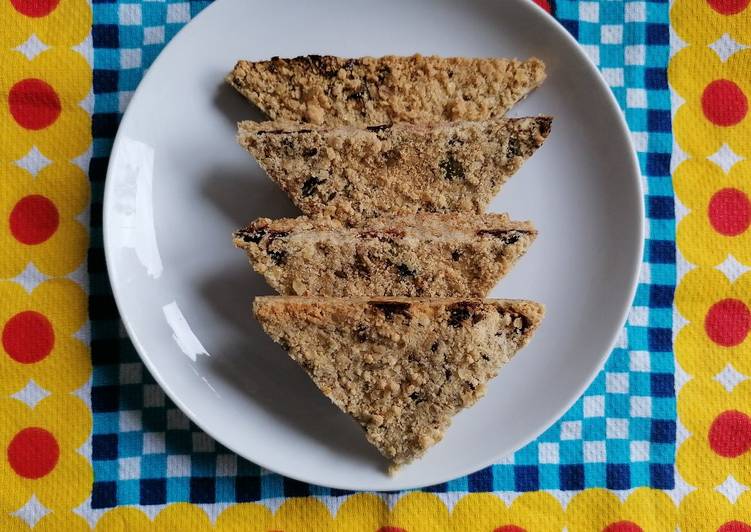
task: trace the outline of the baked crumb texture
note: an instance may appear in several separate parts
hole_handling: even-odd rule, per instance
[[[348,124],[367,125],[398,122],[428,122],[484,119],[501,116],[517,102],[540,84],[545,78],[544,63],[534,57],[526,61],[498,58],[445,58],[433,56],[340,58],[332,56],[309,55],[292,58],[273,58],[267,61],[239,61],[226,79],[231,85],[272,119],[308,122],[314,124]]]
[[[541,321],[544,311],[542,305],[530,301],[477,299],[365,298],[317,298],[268,296],[255,298],[254,312],[263,329],[303,367],[321,391],[362,426],[369,441],[396,467],[412,461],[441,439],[453,415],[474,403],[484,395],[486,383],[526,344]]]
[[[550,132],[552,119],[547,116],[507,119],[502,116],[545,79],[544,64],[538,60],[447,58],[415,56],[347,59],[330,56],[310,56],[254,62],[239,61],[226,80],[272,119],[268,122],[241,122],[237,139],[306,216],[281,220],[257,219],[234,234],[234,244],[246,252],[253,266],[282,296],[255,298],[254,313],[264,329],[306,371],[321,391],[362,426],[368,439],[392,463],[392,470],[417,458],[442,438],[452,416],[484,395],[486,384],[534,334],[544,314],[542,305],[527,301],[482,299],[537,237],[530,222],[511,221],[505,214],[482,214],[503,185],[543,143]]]
[[[360,296],[484,297],[526,251],[538,234],[530,222],[510,221],[505,214],[424,214],[385,216],[365,221],[354,227],[347,227],[339,221],[324,218],[258,219],[234,234],[234,244],[246,252],[252,265],[279,294],[289,295],[347,297]]]
[[[544,142],[551,129],[552,117],[541,116],[528,118],[496,119],[473,122],[466,121],[429,125],[402,124],[371,126],[366,128],[314,126],[277,122],[243,122],[239,124],[238,140],[256,159],[273,180],[278,183],[303,213],[310,216],[323,215],[351,221],[387,213],[436,212],[484,212],[501,187]]]

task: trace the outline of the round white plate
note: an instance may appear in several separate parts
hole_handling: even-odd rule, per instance
[[[638,167],[627,129],[609,89],[572,38],[555,21],[528,0],[448,1],[439,0],[389,1],[321,0],[309,3],[281,0],[219,0],[181,31],[152,66],[129,105],[114,146],[105,192],[104,229],[107,264],[118,306],[129,333],[146,366],[177,405],[206,432],[237,453],[269,469],[300,480],[343,489],[390,490],[430,485],[472,472],[527,443],[565,412],[596,374],[612,346],[632,300],[642,249],[642,201]],[[510,115],[554,114],[551,137],[506,186],[490,209],[535,222],[541,235],[510,275],[491,296],[533,299],[547,304],[547,318],[534,339],[490,385],[486,398],[456,417],[444,440],[419,460],[390,478],[378,453],[366,442],[359,427],[321,395],[302,371],[265,335],[249,313],[253,296],[272,293],[231,242],[231,232],[255,217],[295,216],[295,208],[235,141],[235,122],[255,116],[248,104],[222,81],[237,60],[313,54],[358,56],[417,53],[450,56],[538,56],[547,63],[548,80]]]

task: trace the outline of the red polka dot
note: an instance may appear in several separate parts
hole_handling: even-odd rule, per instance
[[[5,323],[2,333],[2,345],[8,355],[14,360],[23,364],[29,364],[39,362],[48,356],[54,346],[55,337],[53,327],[45,316],[35,311],[24,311],[15,315]]]
[[[726,236],[736,236],[746,231],[751,224],[751,202],[746,193],[734,188],[724,188],[715,193],[711,199],[708,208],[708,217],[713,228],[718,232]]]
[[[59,0],[11,0],[11,3],[18,12],[26,16],[34,18],[44,17],[53,11],[59,3]]]
[[[729,458],[735,458],[747,452],[751,447],[751,418],[744,413],[736,410],[729,410],[721,413],[713,420],[709,430],[708,439],[710,446],[716,454]]]
[[[710,339],[717,344],[726,347],[736,346],[744,341],[751,328],[751,312],[745,303],[739,300],[727,298],[714,304],[707,313],[704,324],[705,330]]]
[[[635,523],[631,521],[622,520],[617,522],[612,523],[604,528],[602,532],[643,532],[643,530],[640,526]]]
[[[54,203],[46,197],[41,195],[29,195],[18,201],[12,210],[9,219],[11,232],[16,239],[23,244],[32,245],[43,243],[55,233],[59,225],[59,216],[58,211]]]
[[[734,520],[725,523],[718,528],[716,532],[751,532],[751,526],[745,523],[738,521]]]
[[[47,83],[39,79],[25,79],[16,83],[11,89],[8,96],[8,100],[10,111],[17,123],[27,129],[38,130],[48,127],[56,121],[61,112],[61,102],[55,90]]]
[[[377,532],[408,532],[402,528],[398,527],[389,526],[386,526],[379,528]]]
[[[493,530],[493,532],[528,532],[523,528],[516,525],[511,524],[509,525],[505,525],[498,527]]]
[[[743,120],[747,113],[748,109],[748,102],[746,96],[737,84],[729,80],[722,79],[713,81],[706,86],[701,97],[701,103],[704,114],[709,121],[719,126],[731,126],[736,124]]]
[[[15,472],[24,478],[35,479],[42,477],[50,473],[57,464],[60,451],[57,441],[49,431],[38,427],[30,427],[22,430],[14,436],[9,445],[7,451],[8,461]]]
[[[707,0],[707,2],[713,10],[724,15],[734,15],[744,10],[749,4],[749,0]]]

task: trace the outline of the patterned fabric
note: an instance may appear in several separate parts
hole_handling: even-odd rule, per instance
[[[427,489],[438,492],[531,491],[542,489],[578,490],[590,487],[625,489],[641,486],[669,489],[674,486],[675,422],[674,366],[672,356],[672,304],[675,279],[674,212],[670,172],[671,131],[670,98],[665,67],[669,53],[668,6],[661,2],[568,2],[556,3],[558,20],[577,38],[604,75],[625,112],[637,148],[644,178],[648,219],[644,262],[636,298],[625,330],[605,367],[581,399],[536,441],[499,463],[479,472]],[[91,400],[94,422],[92,452],[95,474],[92,502],[93,507],[187,501],[199,503],[245,501],[294,496],[339,494],[338,490],[308,485],[267,472],[219,447],[181,414],[149,376],[118,326],[117,315],[109,294],[99,242],[95,239],[90,255],[93,377]],[[91,182],[101,184],[117,122],[141,76],[168,38],[207,4],[203,2],[171,2],[161,3],[95,3],[93,33],[94,55],[94,156],[91,163]],[[92,219],[92,234],[99,234],[98,219]],[[95,186],[95,203],[102,189]]]
[[[489,469],[421,492],[351,495],[291,481],[261,470],[219,447],[172,406],[142,367],[123,331],[109,291],[101,248],[101,196],[108,155],[119,118],[144,71],[167,40],[207,4],[196,2],[107,2],[79,0],[14,0],[0,3],[0,166],[0,488],[0,530],[101,530],[282,531],[329,530],[373,532],[496,531],[738,531],[751,529],[751,288],[751,112],[751,2],[747,0],[672,0],[668,15],[668,1],[533,1],[552,10],[600,67],[628,118],[645,177],[648,241],[638,294],[623,334],[603,371],[580,401],[536,442]],[[677,251],[672,247],[675,211]],[[675,367],[669,350],[674,337]]]

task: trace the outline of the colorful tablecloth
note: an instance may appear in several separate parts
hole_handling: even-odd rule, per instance
[[[628,532],[674,530],[751,531],[751,381],[751,272],[751,114],[751,7],[749,0],[539,1],[580,43],[609,83],[628,121],[641,165],[647,214],[645,254],[636,298],[621,336],[603,371],[573,408],[534,442],[483,471],[417,492],[354,494],[301,483],[266,471],[222,448],[193,424],[166,398],[139,360],[122,329],[108,285],[101,246],[101,199],[108,157],[119,120],[143,74],[170,38],[209,2],[170,0],[5,0],[0,5],[0,283],[0,530],[226,530],[277,531],[326,530],[382,532],[455,530],[509,532],[549,530]]]

